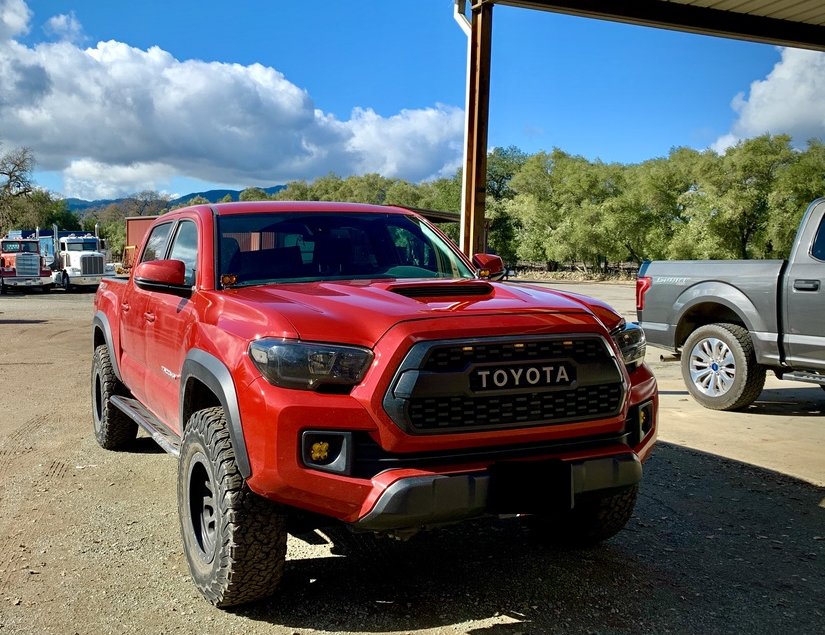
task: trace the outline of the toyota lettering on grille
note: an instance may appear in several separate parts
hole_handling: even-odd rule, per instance
[[[576,371],[574,363],[553,361],[552,362],[512,365],[493,367],[487,366],[473,369],[470,374],[470,388],[477,392],[502,390],[535,389],[550,387],[571,385],[576,380]]]

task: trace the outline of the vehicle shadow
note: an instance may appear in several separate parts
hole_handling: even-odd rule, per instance
[[[291,551],[281,592],[272,599],[235,611],[244,617],[289,628],[372,633],[447,628],[452,632],[483,634],[609,632],[821,632],[825,611],[820,602],[825,580],[825,489],[781,474],[662,442],[648,464],[636,512],[625,530],[606,543],[588,550],[569,551],[546,544],[518,519],[498,519],[457,525],[420,534],[405,543],[376,539],[356,549],[332,549],[349,555],[302,558]],[[542,488],[532,483],[538,497]]]
[[[764,390],[756,401],[742,411],[747,413],[765,415],[822,416],[825,412],[825,392],[818,385],[800,388],[791,388],[769,389]]]

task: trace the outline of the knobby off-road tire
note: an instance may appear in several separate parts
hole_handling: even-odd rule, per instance
[[[638,484],[626,488],[583,494],[576,497],[575,505],[572,509],[553,514],[534,516],[533,529],[546,539],[559,546],[569,548],[581,548],[591,546],[610,538],[623,529],[631,517],[635,506],[638,492]]]
[[[115,450],[122,449],[133,441],[137,435],[137,424],[122,412],[112,405],[110,399],[114,395],[123,392],[123,388],[115,375],[107,347],[102,345],[96,348],[94,353],[91,374],[91,389],[93,424],[95,436],[100,446],[108,450]]]
[[[224,413],[220,406],[195,412],[188,421],[181,448],[178,475],[178,508],[185,553],[193,580],[204,597],[216,606],[222,608],[250,602],[272,594],[282,577],[285,565],[287,540],[286,519],[282,509],[251,491],[238,471]]]
[[[729,323],[721,323],[702,326],[690,335],[682,348],[681,363],[682,375],[687,388],[694,398],[706,408],[724,411],[742,409],[755,401],[764,388],[766,369],[757,363],[753,345],[748,331],[742,326]]]

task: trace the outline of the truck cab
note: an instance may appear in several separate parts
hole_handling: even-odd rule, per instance
[[[6,237],[0,241],[0,293],[5,293],[7,288],[37,288],[43,291],[48,291],[52,285],[51,273],[39,251],[39,245],[37,239],[13,238]]]
[[[71,286],[97,286],[104,275],[113,275],[114,271],[111,265],[107,266],[104,246],[101,239],[97,236],[89,233],[80,235],[71,234],[67,236],[59,236],[59,232],[55,231],[55,239],[57,246],[54,252],[53,271],[52,278],[55,285],[61,286],[64,290],[68,290]]]

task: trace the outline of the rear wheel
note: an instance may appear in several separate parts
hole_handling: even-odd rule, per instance
[[[282,509],[251,491],[238,470],[223,410],[217,406],[195,412],[187,423],[180,454],[178,478],[178,508],[185,553],[193,580],[204,597],[217,607],[227,607],[253,601],[271,594],[279,583],[285,567],[287,538],[286,519]]]
[[[631,517],[634,509],[638,493],[638,484],[622,489],[587,493],[576,497],[575,506],[571,509],[552,514],[534,516],[533,529],[552,542],[567,547],[588,547],[610,538],[623,529]]]
[[[700,404],[710,409],[723,410],[736,410],[748,406],[759,396],[764,386],[766,371],[764,367],[757,364],[753,344],[747,330],[740,325],[728,323],[703,325],[689,336],[682,349],[681,364],[683,378],[689,391]]]
[[[123,389],[115,374],[107,347],[102,345],[95,349],[92,366],[91,379],[91,391],[94,430],[96,438],[101,447],[110,450],[122,449],[136,438],[138,425],[110,403],[111,397]]]

